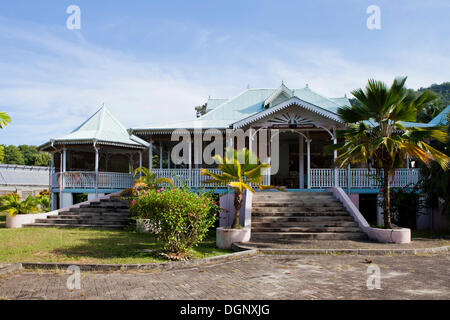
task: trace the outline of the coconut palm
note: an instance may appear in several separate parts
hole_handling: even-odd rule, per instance
[[[174,185],[173,179],[167,178],[162,177],[157,179],[157,175],[147,168],[141,167],[134,170],[134,177],[136,178],[135,183],[133,187],[122,191],[121,196],[126,197],[139,194],[142,191],[152,189],[157,189],[161,185],[165,183],[169,184],[172,188]]]
[[[11,216],[34,213],[38,212],[38,205],[36,197],[29,196],[24,200],[22,201],[20,196],[16,193],[12,193],[4,196],[0,200],[0,211],[6,211]]]
[[[263,171],[271,166],[265,163],[261,163],[257,156],[245,148],[238,151],[230,148],[226,149],[225,159],[218,155],[214,156],[213,158],[218,164],[218,169],[223,172],[220,174],[216,174],[211,172],[206,169],[202,169],[201,174],[213,178],[205,181],[205,183],[220,182],[227,185],[234,190],[234,201],[235,213],[234,220],[232,224],[232,228],[239,228],[239,224],[240,210],[242,206],[243,196],[244,191],[247,190],[251,192],[255,192],[252,185],[261,190],[270,189],[278,189],[283,190],[282,188],[268,185],[263,185]]]
[[[426,91],[416,96],[405,88],[406,78],[396,78],[389,89],[383,82],[370,79],[365,89],[358,89],[352,92],[353,96],[358,100],[359,105],[340,107],[337,112],[342,120],[348,125],[348,129],[344,132],[345,143],[338,148],[339,155],[336,162],[342,167],[356,163],[365,163],[377,169],[382,170],[384,224],[385,228],[392,228],[391,219],[390,196],[390,181],[393,177],[395,168],[398,168],[407,156],[418,159],[428,166],[435,160],[444,170],[449,168],[450,158],[426,143],[431,139],[435,139],[444,142],[448,139],[444,126],[428,127],[406,127],[404,122],[415,122],[419,111],[436,98],[431,92]]]
[[[9,117],[7,113],[3,112],[0,112],[0,129],[1,129],[11,122],[11,118]]]

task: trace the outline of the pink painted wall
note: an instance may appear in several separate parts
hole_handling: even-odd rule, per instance
[[[359,209],[359,194],[350,194],[348,195],[350,199],[359,211],[360,207]]]
[[[231,226],[233,221],[235,212],[234,207],[234,193],[229,193],[231,194],[226,194],[220,197],[220,201],[219,203],[222,210],[220,214],[220,227],[224,227]],[[240,224],[244,226],[245,218],[245,195],[244,193],[243,199],[243,203],[240,212]]]

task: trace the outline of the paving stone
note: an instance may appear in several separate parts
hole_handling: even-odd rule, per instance
[[[235,299],[240,300],[263,299],[450,299],[450,255],[446,253],[430,255],[382,256],[318,255],[283,256],[279,255],[260,255],[213,265],[196,267],[190,269],[153,272],[82,272],[81,290],[67,290],[66,283],[69,275],[61,272],[47,271],[43,272],[27,271],[5,275],[0,278],[0,297],[8,299],[172,299],[180,300],[201,299]],[[368,265],[378,265],[381,273],[381,289],[368,290],[367,285]],[[371,264],[365,263],[365,258],[372,260]]]

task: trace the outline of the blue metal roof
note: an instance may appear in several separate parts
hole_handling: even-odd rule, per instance
[[[69,134],[52,140],[54,142],[58,144],[90,143],[96,141],[99,143],[109,143],[115,145],[136,147],[140,148],[147,147],[148,143],[136,136],[130,135],[127,130],[112,114],[104,105],[99,110],[83,123]],[[52,142],[48,142],[40,147],[48,146]]]
[[[436,125],[444,125],[448,123],[447,118],[447,116],[450,112],[450,105],[446,107],[442,112],[429,122],[429,124]]]
[[[160,130],[206,128],[227,128],[238,121],[249,117],[265,110],[265,101],[281,88],[285,87],[283,83],[280,88],[273,89],[259,89],[249,88],[232,98],[228,99],[208,99],[208,113],[197,119],[166,124],[142,126],[133,128],[133,130],[140,132]],[[346,97],[336,98],[327,98],[313,91],[308,87],[304,87],[306,88],[289,90],[292,95],[302,100],[334,113],[336,113],[338,107],[351,104]],[[274,106],[282,101],[274,98]],[[284,101],[291,97],[283,97]]]

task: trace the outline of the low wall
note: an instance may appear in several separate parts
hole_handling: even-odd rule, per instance
[[[113,196],[119,196],[121,192],[118,192],[101,197],[84,202],[76,204],[71,206],[46,213],[34,214],[19,215],[13,216],[7,215],[6,220],[6,228],[22,228],[26,224],[30,224],[34,223],[38,219],[45,219],[49,216],[55,216],[62,212],[68,211],[72,208],[78,208],[82,205],[86,205],[99,200],[103,199],[107,199]]]
[[[353,202],[343,190],[342,188],[334,187],[329,189],[334,195],[345,207],[355,220],[363,232],[366,233],[369,238],[375,241],[385,243],[411,243],[411,230],[406,228],[394,229],[386,229],[372,228],[367,222]]]

